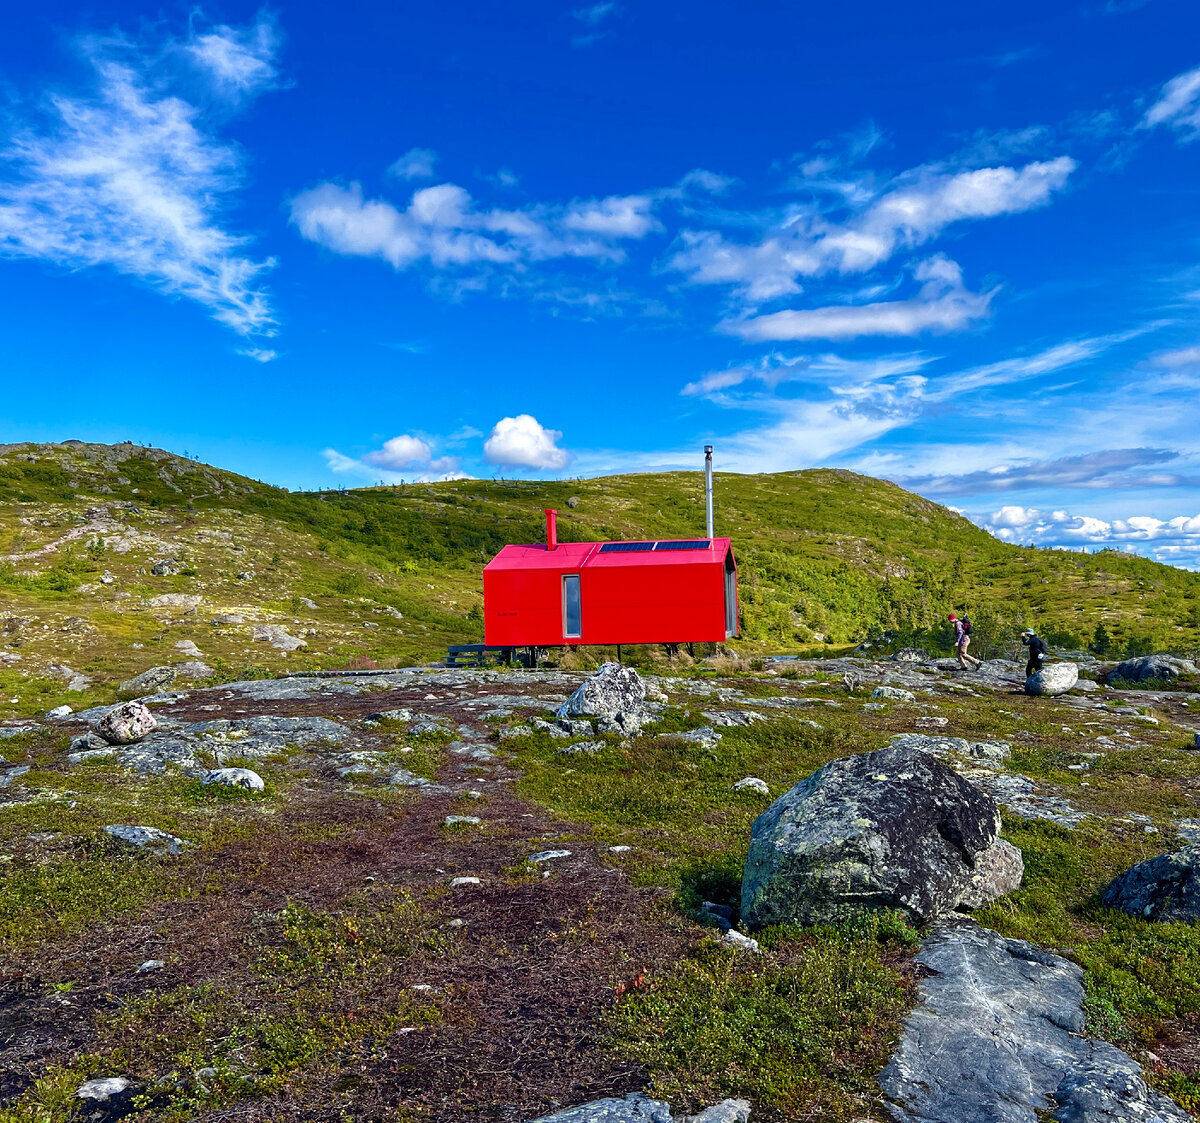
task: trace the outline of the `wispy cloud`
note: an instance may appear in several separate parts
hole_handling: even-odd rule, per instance
[[[964,288],[960,266],[947,258],[940,255],[917,264],[913,276],[923,283],[918,295],[909,300],[877,302],[860,305],[835,305],[803,310],[793,309],[722,323],[723,330],[749,341],[847,340],[867,336],[911,337],[926,332],[943,332],[960,330],[986,316],[995,290],[985,293],[975,293]]]
[[[406,180],[429,179],[434,177],[437,160],[437,154],[429,148],[412,148],[396,160],[387,170],[388,174],[396,178]]]
[[[692,283],[734,285],[752,303],[799,293],[799,278],[825,275],[861,273],[880,265],[901,250],[911,250],[931,240],[952,224],[1018,213],[1045,205],[1064,186],[1076,165],[1073,158],[1062,156],[1052,160],[1030,163],[1021,168],[1001,166],[945,175],[925,166],[897,178],[891,189],[873,198],[858,215],[843,223],[830,222],[817,209],[799,210],[755,244],[733,243],[716,231],[685,231],[681,236],[681,248],[669,261],[670,268],[683,273]]]
[[[262,22],[250,30],[222,27],[192,38],[142,47],[122,40],[84,40],[78,45],[95,73],[94,89],[87,94],[51,94],[40,119],[19,121],[0,154],[0,255],[44,260],[71,269],[105,266],[144,281],[162,293],[196,301],[218,320],[242,334],[272,334],[275,321],[260,279],[272,263],[246,257],[248,238],[229,232],[222,223],[223,203],[242,182],[242,160],[238,150],[215,139],[199,107],[172,93],[169,70],[155,64],[184,50],[211,73],[218,86],[240,99],[275,82],[273,27]]]
[[[248,348],[244,349],[239,349],[237,353],[242,356],[264,364],[273,361],[278,357],[278,353],[274,350],[261,348]]]
[[[1161,125],[1167,125],[1179,132],[1185,141],[1192,141],[1200,137],[1200,66],[1173,78],[1162,87],[1159,97],[1146,111],[1141,122],[1142,128],[1151,128]]]
[[[1200,477],[1158,470],[1157,466],[1179,458],[1179,453],[1168,449],[1137,448],[1109,450],[1045,460],[1030,459],[957,475],[933,475],[918,477],[896,477],[896,482],[927,495],[948,496],[995,494],[1026,490],[1070,488],[1093,490],[1195,486],[1200,485]]]
[[[929,357],[916,354],[861,360],[849,359],[833,354],[810,356],[788,356],[773,352],[752,363],[741,364],[721,370],[711,371],[682,387],[681,394],[687,396],[705,396],[727,405],[729,400],[725,392],[748,383],[756,384],[769,391],[776,389],[780,384],[802,380],[823,381],[835,380],[840,384],[865,384],[917,371],[931,361]]]
[[[581,24],[585,30],[571,37],[571,45],[578,48],[589,46],[612,33],[610,29],[605,29],[601,26],[618,12],[618,5],[610,0],[574,9],[570,15]]]

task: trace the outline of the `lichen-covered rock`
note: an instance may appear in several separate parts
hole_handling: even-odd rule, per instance
[[[133,744],[140,741],[157,728],[158,722],[144,704],[136,701],[129,701],[111,708],[97,723],[96,730],[108,743],[115,745]]]
[[[1078,667],[1072,662],[1059,662],[1046,665],[1027,678],[1024,689],[1027,694],[1035,696],[1058,696],[1066,693],[1075,687],[1079,680]]]
[[[970,884],[960,900],[959,907],[966,909],[982,908],[986,904],[1019,888],[1023,878],[1024,868],[1023,857],[1019,849],[1005,840],[998,839],[977,857]]]
[[[240,767],[227,767],[210,770],[202,778],[202,783],[206,785],[216,785],[237,788],[249,791],[263,791],[265,786],[263,780],[260,775],[252,770]]]
[[[178,673],[175,667],[161,666],[151,668],[132,678],[121,683],[118,688],[118,697],[133,699],[158,693],[171,687]]]
[[[1183,676],[1200,675],[1200,668],[1193,662],[1164,654],[1156,654],[1129,659],[1119,664],[1109,675],[1110,685],[1120,685],[1114,680],[1123,680],[1130,683],[1138,683],[1158,681],[1171,681]]]
[[[1158,921],[1192,921],[1200,919],[1200,844],[1190,844],[1174,852],[1160,855],[1135,865],[1114,879],[1101,895],[1101,903],[1107,907],[1116,908],[1135,916]]]
[[[745,1100],[729,1099],[692,1115],[672,1116],[669,1104],[635,1092],[622,1098],[605,1098],[538,1118],[531,1123],[747,1123],[751,1114],[751,1104]]]
[[[770,794],[770,789],[766,782],[759,778],[755,777],[746,777],[732,784],[733,789],[738,791],[745,790],[751,790],[757,793],[765,796]]]
[[[276,649],[286,651],[292,651],[306,646],[306,641],[289,633],[285,627],[278,625],[267,625],[255,624],[252,629],[252,640],[266,642]]]
[[[915,695],[910,691],[900,688],[884,685],[879,685],[872,691],[871,698],[877,700],[891,700],[907,702],[915,702]]]
[[[923,649],[904,648],[897,651],[892,657],[892,662],[916,664],[926,662],[929,658],[929,653]]]
[[[1001,762],[1011,757],[1012,745],[1008,741],[973,741],[963,738],[922,734],[899,734],[892,738],[891,746],[915,749],[936,756],[953,755],[991,762]]]
[[[646,688],[639,674],[634,670],[613,662],[608,662],[576,689],[557,711],[557,719],[589,718],[597,720],[599,732],[637,733],[648,718],[645,708]]]
[[[104,833],[119,843],[136,849],[160,854],[179,855],[190,843],[157,828],[139,825],[110,825],[103,828]]]
[[[742,919],[753,927],[790,922],[805,924],[835,922],[864,909],[901,909],[920,923],[985,896],[987,889],[985,871],[993,872],[1004,863],[987,854],[999,838],[1000,816],[996,801],[928,754],[904,745],[830,762],[787,792],[754,821],[742,889]]]

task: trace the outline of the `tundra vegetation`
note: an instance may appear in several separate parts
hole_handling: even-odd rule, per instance
[[[1072,556],[1004,547],[952,514],[879,482],[827,472],[718,480],[721,513],[740,551],[747,635],[742,654],[660,660],[651,683],[665,698],[639,734],[563,732],[547,719],[583,676],[565,671],[412,671],[371,680],[305,679],[282,693],[265,676],[279,671],[427,662],[447,641],[479,638],[478,566],[498,544],[540,536],[540,507],[580,499],[561,527],[579,539],[691,533],[703,509],[679,475],[533,485],[475,481],[299,496],[130,446],[23,446],[2,452],[0,503],[13,560],[2,578],[6,617],[21,621],[0,639],[0,651],[21,656],[0,673],[9,710],[0,749],[0,976],[7,1048],[0,1052],[0,1123],[84,1120],[93,1109],[76,1095],[85,1080],[119,1075],[132,1083],[111,1114],[137,1120],[521,1120],[596,1097],[646,1089],[683,1111],[745,1096],[757,1120],[889,1120],[877,1079],[919,997],[918,932],[899,912],[866,914],[840,925],[758,931],[759,955],[723,943],[711,905],[736,915],[750,825],[772,800],[827,761],[879,748],[915,728],[1013,746],[999,771],[1079,814],[1070,824],[1004,809],[1003,836],[1022,850],[1022,888],[974,914],[979,923],[1069,957],[1085,970],[1087,1030],[1134,1055],[1151,1084],[1200,1114],[1200,935],[1194,924],[1149,922],[1100,906],[1098,895],[1116,874],[1193,836],[1200,778],[1188,689],[1104,689],[1102,663],[1083,664],[1088,693],[1030,699],[1013,677],[978,683],[933,658],[911,666],[844,656],[846,645],[885,628],[934,648],[946,599],[993,627],[1059,620],[1068,644],[1085,648],[1099,626],[1113,645],[1186,651],[1195,644],[1194,577],[1122,555]],[[213,673],[150,704],[163,736],[190,736],[196,766],[137,770],[77,745],[95,717],[27,720],[54,704],[111,703],[120,680],[180,659],[178,640],[194,642]],[[337,739],[262,743],[244,723],[259,715],[336,721]],[[125,847],[102,831],[109,824],[154,826],[187,844],[177,857]],[[250,767],[265,780],[261,792],[203,783],[205,768]],[[286,652],[249,637],[250,621],[279,625],[308,645]],[[148,603],[164,591],[202,597],[199,612]],[[906,686],[916,700],[869,698],[880,681]],[[712,714],[751,712],[762,720],[714,727]],[[764,664],[762,653],[790,647],[811,657]],[[71,692],[53,662],[93,680]],[[80,527],[86,533],[37,558],[29,556]],[[148,572],[166,557],[184,563],[174,575]],[[763,780],[770,794],[733,786],[747,776]]]

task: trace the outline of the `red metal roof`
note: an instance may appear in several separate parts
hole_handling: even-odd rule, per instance
[[[640,544],[657,548],[627,552],[602,552],[602,547],[613,543],[596,542],[574,543],[560,542],[555,550],[549,551],[545,544],[527,545],[505,545],[485,568],[491,570],[523,569],[547,569],[571,571],[595,567],[611,568],[708,564],[724,560],[730,549],[731,541],[728,537],[708,539],[673,539],[649,540]],[[709,542],[707,547],[682,549],[660,548],[664,543],[693,542]]]

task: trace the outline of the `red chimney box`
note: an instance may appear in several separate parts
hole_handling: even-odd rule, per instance
[[[557,531],[557,509],[545,509],[546,523],[546,547],[547,551],[552,552],[556,550],[558,546]]]

